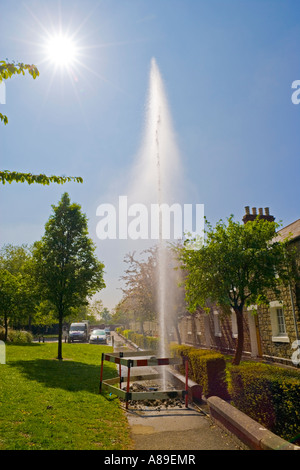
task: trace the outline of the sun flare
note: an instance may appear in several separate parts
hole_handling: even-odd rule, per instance
[[[45,47],[46,57],[48,61],[57,66],[62,67],[70,67],[75,63],[77,54],[77,50],[76,45],[72,38],[62,34],[56,34],[58,35],[51,36],[46,43]]]

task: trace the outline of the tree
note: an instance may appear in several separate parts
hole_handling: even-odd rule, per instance
[[[8,340],[7,339],[8,331],[8,321],[14,319],[16,314],[17,310],[18,303],[20,299],[18,294],[19,292],[19,277],[15,276],[5,269],[0,269],[0,299],[1,311],[0,313],[3,319],[4,327],[5,328],[4,341]]]
[[[56,175],[49,176],[42,174],[35,175],[31,173],[25,173],[5,170],[0,172],[0,180],[2,184],[14,182],[26,182],[30,184],[36,183],[44,185],[48,185],[51,183],[63,184],[67,182],[74,181],[80,183],[84,182],[81,177],[54,176]],[[15,64],[14,62],[10,63],[1,59],[0,64],[0,84],[14,75],[19,74],[25,75],[26,71],[35,79],[39,76],[39,71],[35,65],[20,63]],[[7,116],[0,113],[0,119],[5,125],[9,122]]]
[[[111,314],[109,310],[106,307],[102,310],[101,315],[102,320],[105,324],[109,324],[111,320]]]
[[[3,299],[1,306],[2,310],[5,310],[4,321],[7,336],[8,321],[12,324],[19,324],[25,322],[29,324],[34,314],[38,300],[38,294],[33,276],[32,267],[32,255],[30,249],[27,245],[15,246],[11,244],[5,244],[0,251],[0,266],[1,288]],[[8,296],[10,300],[8,303]],[[6,300],[4,302],[4,296]]]
[[[139,322],[142,334],[144,334],[143,322],[150,321],[157,317],[157,301],[156,297],[157,287],[157,280],[156,269],[157,265],[156,254],[156,249],[151,248],[143,252],[147,254],[147,259],[137,260],[134,253],[130,253],[125,256],[124,261],[128,266],[120,280],[125,281],[125,286],[122,290],[124,295],[124,300],[127,299],[125,305],[133,313],[134,321]]]
[[[183,270],[180,264],[176,258],[176,249],[174,246],[172,250],[169,248],[167,253],[168,257],[168,269],[166,282],[167,300],[167,320],[172,324],[176,334],[178,344],[181,344],[181,337],[179,327],[179,323],[182,318],[190,312],[187,311],[187,307],[185,297],[185,290],[183,286],[184,276]]]
[[[89,306],[88,308],[89,312],[89,315],[93,318],[93,322],[96,323],[100,321],[101,317],[101,313],[103,309],[103,303],[101,299],[93,299],[93,300]]]
[[[190,311],[195,312],[198,307],[206,308],[208,300],[228,310],[233,309],[237,317],[238,339],[233,364],[239,364],[242,355],[244,338],[243,323],[243,312],[245,306],[267,303],[272,292],[279,293],[280,286],[286,284],[293,275],[292,268],[293,253],[289,250],[287,242],[276,240],[276,231],[278,224],[258,218],[254,221],[243,224],[236,222],[230,216],[227,226],[222,220],[217,223],[215,228],[206,222],[208,228],[205,232],[206,238],[204,244],[198,250],[180,249],[180,258],[187,273],[185,280],[186,297]]]
[[[140,329],[144,335],[143,324],[146,321],[159,321],[159,290],[161,281],[159,267],[159,246],[154,246],[143,252],[148,255],[146,259],[137,259],[135,253],[131,254],[127,254],[124,260],[128,267],[121,279],[126,282],[123,291],[124,297],[118,307],[118,312],[125,312],[132,317],[132,320],[140,322]],[[166,296],[165,308],[166,318],[166,329],[165,333],[166,339],[169,335],[171,326],[173,326],[176,333],[178,343],[181,344],[180,332],[178,326],[179,321],[187,312],[185,298],[185,292],[182,286],[182,272],[179,268],[179,264],[176,258],[176,246],[172,247],[164,247],[164,252],[166,268],[163,274],[166,278],[164,279]]]
[[[104,265],[95,257],[95,247],[92,241],[88,236],[87,218],[81,211],[81,207],[75,203],[71,204],[68,193],[64,193],[57,206],[52,206],[53,212],[45,226],[45,233],[41,240],[34,245],[33,254],[35,261],[36,278],[37,278],[42,297],[54,306],[58,318],[59,324],[58,359],[62,359],[62,329],[63,319],[71,313],[74,308],[89,304],[87,298],[104,288],[103,271]]]
[[[134,319],[131,306],[131,301],[132,299],[130,297],[124,296],[118,303],[115,307],[113,311],[112,318],[112,323],[122,325],[125,329],[129,329],[130,327],[130,322]]]

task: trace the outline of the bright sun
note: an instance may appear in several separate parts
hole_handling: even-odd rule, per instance
[[[62,34],[58,34],[49,38],[46,44],[46,51],[47,59],[55,65],[62,67],[69,67],[73,65],[76,60],[77,51],[75,42],[69,37]]]

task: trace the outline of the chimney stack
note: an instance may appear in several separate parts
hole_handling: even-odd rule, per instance
[[[252,215],[250,212],[250,207],[246,205],[245,210],[245,214],[242,219],[245,225],[248,221],[253,221],[258,217],[261,219],[263,219],[271,222],[275,220],[275,216],[270,215],[269,209],[268,207],[264,209],[266,213],[263,213],[263,208],[259,208],[258,211],[258,215],[256,207],[252,207]]]

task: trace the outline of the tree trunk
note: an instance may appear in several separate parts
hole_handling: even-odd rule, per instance
[[[237,320],[237,329],[238,331],[237,344],[234,358],[233,359],[232,364],[237,365],[240,363],[242,355],[244,343],[244,339],[243,318],[243,310],[241,309],[235,309],[236,316]]]
[[[177,341],[180,346],[182,344],[181,339],[180,333],[179,329],[178,324],[175,320],[173,323],[177,338]]]
[[[59,312],[59,325],[58,342],[58,355],[57,359],[60,360],[62,360],[62,330],[63,316],[62,312]]]

